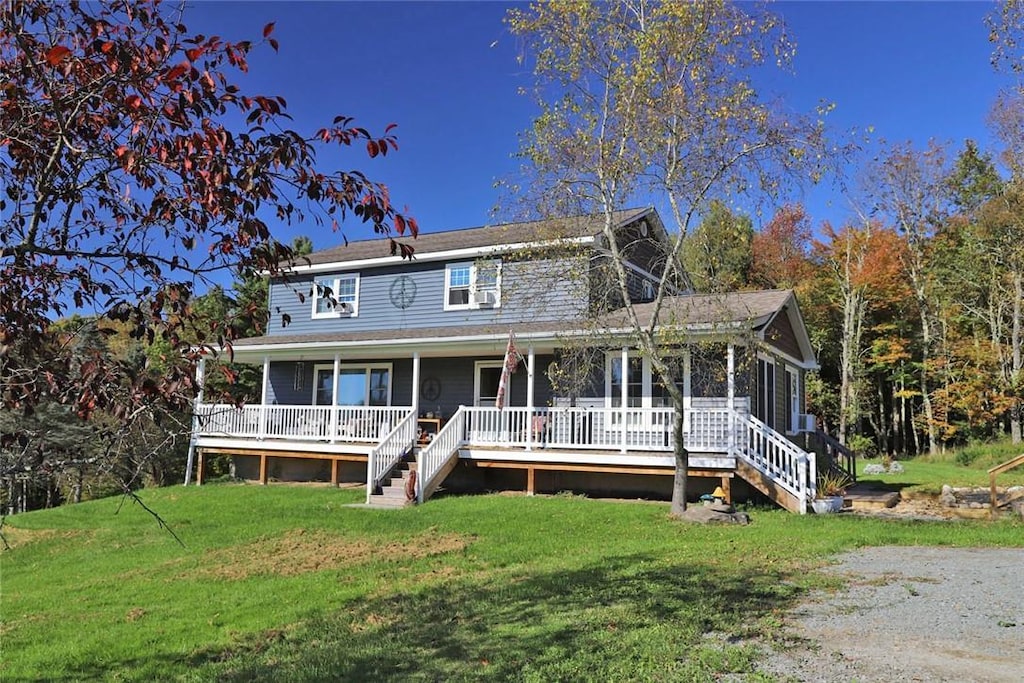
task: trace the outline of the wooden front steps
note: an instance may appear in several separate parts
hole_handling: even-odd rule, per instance
[[[416,501],[415,486],[415,478],[417,465],[414,452],[405,456],[382,482],[378,489],[371,494],[368,502],[372,505],[399,508],[414,505]]]
[[[881,489],[874,489],[860,485],[854,485],[848,489],[844,495],[844,509],[859,510],[875,510],[888,509],[897,505],[901,499],[899,492]]]
[[[736,472],[752,486],[764,494],[771,500],[789,511],[797,514],[801,514],[801,501],[794,495],[780,486],[767,475],[763,473],[741,458],[737,458],[736,465]]]

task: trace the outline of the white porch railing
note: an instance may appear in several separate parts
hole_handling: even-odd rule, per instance
[[[433,480],[449,461],[457,449],[465,442],[468,408],[462,406],[452,417],[433,437],[429,444],[422,449],[417,457],[417,502],[422,504],[427,496],[431,493],[436,484]]]
[[[199,404],[196,409],[200,435],[242,438],[304,440],[312,441],[377,443],[384,437],[405,417],[411,414],[411,408],[396,406],[324,406],[246,405],[239,408],[229,404]]]
[[[814,453],[807,453],[760,420],[749,415],[744,423],[743,438],[737,445],[743,459],[765,474],[780,487],[797,497],[800,502],[800,513],[805,514],[808,501],[815,497],[816,489],[816,466]]]
[[[367,481],[366,502],[370,503],[371,497],[385,476],[387,476],[404,455],[412,450],[415,445],[417,430],[416,414],[410,410],[407,414],[381,441],[368,455],[367,468]]]

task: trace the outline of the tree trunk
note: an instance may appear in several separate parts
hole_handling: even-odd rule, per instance
[[[1024,319],[1024,275],[1019,270],[1013,273],[1014,291],[1013,316],[1011,336],[1012,362],[1012,381],[1011,385],[1014,389],[1015,399],[1010,411],[1010,423],[1012,443],[1017,444],[1022,443],[1022,422],[1024,422],[1024,400],[1022,396],[1024,380],[1024,360],[1022,353]]]
[[[934,413],[930,393],[928,370],[931,360],[931,329],[924,292],[919,290],[918,297],[922,329],[922,358],[920,378],[922,402],[926,423],[926,430],[928,437],[928,447],[930,455],[938,455],[939,451],[937,434],[934,419]]]
[[[683,406],[676,406],[676,413],[677,417],[674,421],[673,426],[675,465],[672,498],[670,512],[671,516],[681,516],[686,510],[686,501],[688,482],[688,453],[683,438],[684,410]]]

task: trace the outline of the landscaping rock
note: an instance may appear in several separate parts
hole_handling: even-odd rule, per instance
[[[704,524],[740,524],[745,525],[751,522],[748,514],[736,511],[731,505],[723,504],[713,504],[709,506],[689,506],[680,518],[686,521]]]
[[[946,507],[955,507],[957,503],[956,497],[951,486],[949,485],[943,485],[941,491],[939,500],[940,504]]]

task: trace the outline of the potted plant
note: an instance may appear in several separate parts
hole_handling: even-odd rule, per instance
[[[851,483],[850,477],[845,472],[835,469],[829,469],[818,474],[817,481],[817,497],[812,503],[812,509],[818,514],[838,512],[842,509],[844,501],[844,495],[847,488]]]

